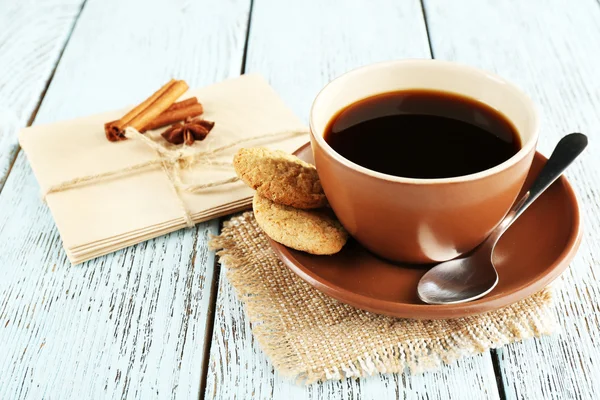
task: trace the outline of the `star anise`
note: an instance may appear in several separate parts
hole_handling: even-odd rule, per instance
[[[187,118],[184,123],[178,123],[173,125],[162,134],[163,138],[169,142],[178,145],[184,143],[187,145],[192,145],[197,140],[204,140],[216,123],[198,118]]]

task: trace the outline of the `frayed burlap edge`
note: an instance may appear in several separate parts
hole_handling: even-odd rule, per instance
[[[282,264],[272,251],[266,238],[256,223],[251,211],[225,222],[221,235],[211,238],[211,248],[219,250],[217,254],[238,297],[245,307],[255,338],[280,374],[308,384],[317,381],[369,376],[379,373],[401,373],[407,369],[414,374],[429,371],[467,356],[471,356],[521,340],[553,333],[557,327],[552,305],[552,290],[547,288],[524,300],[500,310],[481,315],[450,320],[420,321],[380,316],[345,305],[329,298],[303,281]],[[317,344],[309,340],[310,346],[298,343],[296,333],[290,331],[289,315],[318,313],[321,322],[323,313],[327,323],[316,331]],[[299,287],[319,300],[316,308],[300,303],[287,303],[287,292]],[[366,332],[366,337],[355,337],[352,343],[348,337],[339,336],[339,325],[356,336],[353,326]],[[340,351],[339,345],[353,347],[357,340],[366,351]],[[296,331],[303,322],[312,318],[300,318],[300,323],[294,320],[292,325]],[[340,320],[326,316],[341,313],[346,317]],[[306,328],[314,332],[314,323]]]

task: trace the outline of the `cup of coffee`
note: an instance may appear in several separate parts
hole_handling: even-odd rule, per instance
[[[354,238],[373,253],[392,261],[414,263],[443,262],[469,251],[482,242],[507,213],[521,189],[533,159],[539,131],[539,115],[531,99],[514,85],[491,73],[455,63],[433,60],[405,60],[380,63],[356,69],[330,82],[316,97],[310,113],[311,142],[316,166],[324,191],[337,217]]]

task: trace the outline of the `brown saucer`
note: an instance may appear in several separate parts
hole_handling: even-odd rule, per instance
[[[371,254],[355,241],[350,240],[341,252],[332,256],[316,256],[294,250],[272,241],[273,250],[289,268],[314,287],[340,301],[368,311],[397,317],[421,319],[447,319],[477,314],[501,308],[525,298],[546,286],[564,271],[575,254],[581,239],[580,215],[576,197],[566,178],[562,177],[552,186],[515,222],[498,243],[494,256],[494,261],[499,273],[499,282],[496,288],[484,298],[468,303],[452,305],[427,305],[419,300],[416,290],[418,281],[428,268],[424,266],[399,265],[381,259]],[[547,159],[537,152],[530,174],[525,184],[527,188]],[[295,155],[308,162],[313,162],[310,144],[306,144],[296,151]]]

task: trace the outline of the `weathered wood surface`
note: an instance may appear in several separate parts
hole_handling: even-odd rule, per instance
[[[203,373],[206,322],[213,280],[214,255],[206,246],[208,234],[217,232],[218,221],[199,225],[193,229],[183,230],[74,267],[70,265],[64,253],[50,213],[39,197],[37,185],[24,155],[20,153],[0,195],[0,342],[0,399],[38,398],[197,398]],[[138,101],[172,77],[184,78],[193,86],[205,85],[239,74],[242,62],[250,1],[196,1],[88,0],[77,23],[34,123],[55,121],[117,108]]]
[[[49,211],[39,200],[38,187],[23,154],[18,157],[2,190],[4,181],[17,151],[16,132],[30,120],[81,8],[81,0],[21,1],[0,0],[0,217],[0,398],[195,398],[199,395],[209,398],[429,398],[499,398],[499,393],[489,353],[419,376],[391,375],[300,387],[277,375],[254,341],[247,318],[222,272],[219,283],[213,336],[206,339],[208,310],[211,306],[214,254],[206,249],[207,236],[219,229],[216,221],[150,241],[76,267],[69,266]],[[584,160],[566,173],[580,195],[586,235],[581,250],[562,280],[557,295],[557,312],[564,330],[561,335],[511,345],[498,351],[501,388],[508,398],[591,398],[599,392],[600,288],[594,269],[600,256],[596,239],[600,233],[598,193],[597,132],[600,121],[600,76],[597,71],[600,42],[600,3],[593,0],[505,1],[458,0],[450,5],[441,0],[423,0],[434,57],[458,61],[492,70],[523,87],[541,107],[544,115],[540,149],[547,154],[562,134],[578,130],[590,135],[591,145]],[[104,111],[136,102],[173,75],[185,79],[195,87],[238,75],[242,64],[250,0],[198,1],[87,0],[34,123],[42,123]],[[379,60],[430,56],[420,1],[329,1],[281,2],[274,0],[254,0],[246,66],[246,71],[263,73],[294,111],[306,120],[313,96],[330,79],[354,67]],[[203,372],[204,346],[210,344],[209,370]],[[202,376],[207,378],[206,392],[199,393]]]
[[[453,2],[451,8],[444,0],[425,0],[425,8],[429,24],[430,39],[435,57],[462,62],[494,71],[514,82],[527,91],[541,108],[543,121],[539,147],[547,156],[561,136],[574,130],[589,134],[590,145],[583,158],[568,169],[567,175],[579,196],[583,212],[584,238],[580,251],[561,280],[556,298],[557,312],[563,331],[560,335],[514,344],[499,350],[500,370],[508,398],[565,399],[598,398],[600,391],[600,324],[599,317],[600,283],[598,271],[600,224],[598,217],[600,213],[600,165],[598,159],[600,136],[600,75],[597,68],[600,63],[600,3],[594,0],[494,1],[464,0]]]
[[[83,0],[37,0],[24,2],[20,1],[0,0],[0,192],[18,150],[17,131],[26,125],[39,102],[56,63],[80,11]]]
[[[252,15],[246,67],[246,71],[263,73],[277,91],[296,113],[306,121],[312,100],[320,88],[333,78],[350,69],[373,62],[397,58],[428,58],[430,54],[419,1],[378,1],[376,7],[370,1],[335,1],[323,2],[315,0],[298,2],[282,2],[274,0],[255,0]],[[487,399],[499,398],[490,353],[462,361],[433,373],[418,376],[398,375],[379,376],[355,381],[330,382],[303,387],[278,376],[252,337],[250,327],[241,305],[222,271],[218,293],[205,398],[216,399],[306,399],[360,398],[365,399],[414,398],[442,399],[455,398]]]

